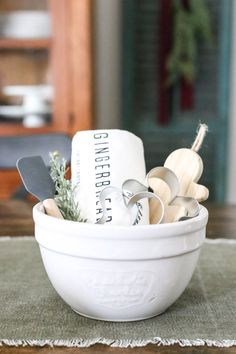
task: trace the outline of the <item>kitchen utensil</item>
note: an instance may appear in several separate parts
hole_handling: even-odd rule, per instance
[[[43,202],[43,205],[48,215],[63,219],[63,217],[54,199],[55,191],[55,186],[53,182],[46,166],[41,156],[33,156],[29,157],[24,157],[17,160],[17,168],[19,172],[24,185],[27,191]]]
[[[103,213],[102,217],[97,222],[97,224],[103,224],[110,220],[109,219],[108,212],[111,201],[113,205],[113,225],[137,225],[142,217],[142,206],[139,202],[143,199],[155,199],[158,204],[161,211],[160,215],[157,216],[155,223],[161,223],[163,219],[164,215],[164,206],[162,200],[156,195],[152,193],[145,189],[146,187],[141,184],[135,180],[128,180],[123,183],[122,189],[117,188],[112,186],[106,187],[101,191],[100,196],[100,202]],[[137,193],[137,185],[143,188]],[[135,193],[131,193],[133,189],[135,189]]]
[[[167,223],[197,216],[199,212],[199,205],[196,199],[188,197],[179,196],[180,185],[177,177],[174,172],[167,168],[162,166],[154,168],[147,174],[147,178],[149,186],[155,191],[155,194],[159,196],[162,201],[164,205],[164,215],[163,222]],[[155,218],[160,212],[160,207],[155,200],[150,200],[152,203],[152,208],[150,208],[150,218],[152,224]]]
[[[169,155],[164,164],[164,166],[174,172],[178,179],[179,183],[179,191],[178,195],[180,196],[193,198],[200,202],[205,200],[209,197],[209,192],[207,188],[197,183],[201,176],[203,171],[203,163],[201,158],[198,153],[197,153],[201,146],[207,130],[207,126],[205,124],[201,124],[196,138],[191,148],[192,149],[183,148],[176,150]],[[158,195],[165,199],[170,193],[168,185],[167,185],[157,178],[149,178],[148,182],[153,191]],[[176,207],[178,208],[168,210],[168,218],[169,222],[184,217],[182,208]],[[150,221],[152,224],[152,220],[155,216],[155,213],[158,212],[158,206],[156,206],[153,200],[150,200]]]

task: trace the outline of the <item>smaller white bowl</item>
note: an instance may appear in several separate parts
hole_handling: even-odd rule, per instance
[[[33,10],[31,11],[20,11],[2,12],[0,15],[0,36],[7,38],[28,39],[32,39],[47,38],[51,36],[51,26],[49,13],[46,11]]]
[[[33,215],[35,223],[35,236],[39,245],[45,269],[54,288],[66,303],[76,312],[87,317],[111,321],[131,321],[149,318],[162,313],[177,300],[188,284],[195,269],[201,247],[204,242],[208,213],[205,207],[201,207],[199,216],[185,221],[167,224],[127,226],[97,225],[57,219],[45,214],[41,202],[33,208]]]

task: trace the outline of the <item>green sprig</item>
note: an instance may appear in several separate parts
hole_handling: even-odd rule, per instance
[[[56,192],[55,196],[55,200],[64,218],[65,219],[69,220],[83,222],[87,222],[81,216],[81,212],[79,207],[79,203],[75,201],[76,188],[72,186],[72,181],[65,178],[68,168],[67,170],[66,160],[60,157],[60,153],[56,151],[50,153],[50,162],[51,166],[50,171],[51,177],[55,184],[55,188]]]
[[[189,9],[185,8],[181,0],[174,0],[173,5],[173,31],[172,46],[170,54],[167,60],[167,68],[168,74],[167,85],[174,85],[181,76],[187,81],[191,83],[196,79],[197,71],[197,60],[199,39],[209,44],[212,44],[212,37],[213,39],[210,14],[205,0],[189,0]]]

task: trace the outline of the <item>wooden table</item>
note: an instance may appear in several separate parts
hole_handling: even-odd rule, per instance
[[[140,354],[158,353],[165,354],[197,354],[195,353],[208,354],[225,353],[236,354],[236,346],[229,348],[211,348],[206,346],[202,347],[188,347],[182,348],[177,345],[165,347],[164,346],[148,345],[146,347],[138,348],[129,348],[125,349],[121,348],[114,348],[107,346],[98,344],[89,348],[72,348],[26,347],[0,347],[0,353],[13,354],[68,354],[66,353],[75,354],[100,354],[104,353],[115,354],[131,354],[135,353]],[[32,207],[32,203],[20,201],[0,201],[0,236],[16,236],[33,235]],[[207,207],[209,211],[209,221],[207,229],[207,237],[212,238],[232,238],[236,239],[236,206],[224,206],[207,204]]]

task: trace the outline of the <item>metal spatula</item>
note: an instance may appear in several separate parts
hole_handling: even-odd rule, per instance
[[[33,156],[31,157],[23,157],[18,160],[16,165],[24,185],[27,191],[43,202],[44,209],[48,215],[63,219],[63,217],[54,199],[55,189],[55,185],[41,156]]]

